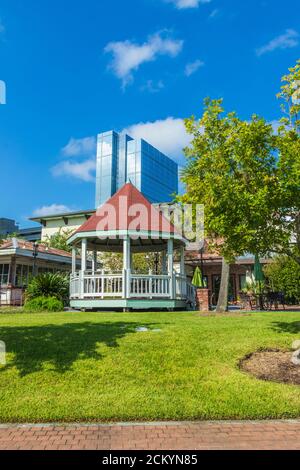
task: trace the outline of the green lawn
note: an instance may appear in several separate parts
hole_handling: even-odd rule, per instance
[[[245,355],[260,348],[280,348],[289,349],[293,340],[300,338],[300,313],[254,313],[248,316],[202,317],[194,313],[95,313],[27,314],[0,314],[0,340],[5,341],[7,348],[7,366],[0,366],[0,422],[98,421],[129,420],[282,418],[300,417],[300,387],[260,381],[238,371],[238,361]],[[137,332],[136,328],[141,326],[160,331]]]

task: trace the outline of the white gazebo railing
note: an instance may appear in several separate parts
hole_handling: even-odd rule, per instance
[[[80,271],[72,274],[70,281],[70,295],[71,299],[115,299],[122,298],[126,299],[130,298],[141,299],[170,299],[185,300],[194,303],[195,299],[195,288],[187,282],[186,276],[174,273],[173,276],[167,275],[155,275],[153,274],[145,275],[126,273],[111,274],[102,272],[98,272]]]
[[[167,275],[131,275],[130,278],[130,296],[136,298],[166,298],[170,297],[170,289],[171,277]]]

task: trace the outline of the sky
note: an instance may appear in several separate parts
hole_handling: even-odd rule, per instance
[[[279,90],[281,78],[300,56],[300,0],[165,0],[0,0],[0,217],[14,218],[23,228],[32,224],[27,217],[71,210],[93,209],[95,196],[95,144],[97,134],[109,130],[126,131],[134,138],[142,137],[184,166],[182,148],[190,143],[183,124],[183,119],[192,115],[201,116],[204,97],[223,98],[226,111],[235,110],[242,119],[249,119],[253,113],[261,115],[271,122],[280,119],[280,109],[276,94]]]

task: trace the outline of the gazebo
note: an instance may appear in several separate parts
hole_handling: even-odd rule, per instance
[[[187,242],[170,221],[139,192],[131,183],[127,183],[69,238],[68,244],[72,246],[72,272],[70,282],[70,304],[72,308],[81,309],[123,309],[127,311],[133,309],[179,309],[193,308],[195,304],[195,289],[187,280],[185,272],[184,254]],[[160,273],[136,274],[132,268],[132,253],[150,253],[162,253],[162,267]],[[98,262],[98,256],[100,252],[112,252],[123,253],[123,268],[121,272],[105,272]],[[180,251],[180,272],[174,272],[174,250]],[[81,251],[81,270],[76,272],[76,254]],[[87,270],[87,261],[92,258],[92,270]]]

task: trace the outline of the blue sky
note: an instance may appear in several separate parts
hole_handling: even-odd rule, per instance
[[[101,131],[127,129],[133,137],[142,136],[182,164],[182,148],[188,141],[181,119],[193,114],[201,116],[203,97],[224,97],[226,110],[236,110],[242,118],[247,119],[254,113],[260,114],[270,121],[280,118],[279,104],[275,96],[279,89],[281,76],[300,58],[300,0],[197,0],[41,0],[0,0],[0,80],[5,82],[7,91],[6,104],[0,106],[0,141],[1,175],[0,217],[14,218],[23,226],[27,226],[26,217],[40,213],[45,214],[66,209],[74,210],[93,208],[94,202],[95,135]]]

